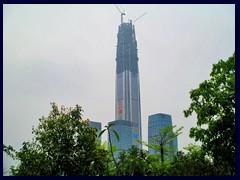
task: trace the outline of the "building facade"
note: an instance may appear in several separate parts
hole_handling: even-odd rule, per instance
[[[119,150],[128,148],[132,145],[136,145],[140,148],[142,148],[141,144],[137,143],[134,138],[142,139],[141,124],[141,116],[140,93],[139,70],[138,66],[137,43],[135,35],[135,30],[134,26],[131,21],[127,23],[122,22],[119,27],[117,37],[116,69],[115,106],[115,126],[116,130],[119,134],[120,140],[119,142],[114,142]],[[125,138],[126,133],[129,136],[126,140]]]
[[[96,127],[97,131],[97,135],[100,133],[102,128],[101,127],[101,123],[100,122],[88,121],[88,122],[91,128],[92,127]]]
[[[119,142],[115,135],[111,130],[110,132],[111,140],[112,144],[117,146],[117,152],[121,152],[122,150],[126,150],[130,148],[133,145],[137,145],[137,143],[135,139],[138,138],[137,134],[134,133],[134,128],[137,128],[137,125],[130,121],[120,120],[116,120],[108,123],[110,124],[108,125],[115,124],[110,128],[114,130],[118,133],[119,137]],[[109,137],[108,138],[109,140]]]
[[[171,115],[160,113],[152,115],[151,114],[148,118],[148,143],[154,144],[158,143],[151,138],[151,137],[155,136],[160,138],[159,135],[159,130],[164,129],[168,126],[173,126],[172,124],[172,120]],[[177,153],[178,149],[178,143],[177,136],[173,141],[168,144],[166,144],[166,147],[168,147],[169,151],[164,154],[167,156],[172,156]],[[148,148],[149,153],[155,154],[160,153],[150,148]]]

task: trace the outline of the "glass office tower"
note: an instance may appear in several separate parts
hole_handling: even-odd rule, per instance
[[[114,126],[111,126],[111,129],[113,129],[118,132],[119,138],[119,142],[117,139],[115,135],[111,130],[110,132],[112,145],[116,145],[117,147],[117,153],[123,150],[127,150],[129,148],[133,145],[134,138],[136,138],[133,134],[133,123],[130,121],[121,120],[117,120],[115,121],[109,122],[109,125],[114,124]],[[109,137],[108,138],[109,140]]]
[[[150,138],[153,136],[159,136],[159,129],[163,129],[167,127],[167,125],[172,126],[172,120],[171,115],[160,113],[152,115],[151,114],[148,118],[148,143],[152,143],[155,144],[157,143]],[[167,147],[171,149],[171,152],[169,152],[172,156],[177,153],[178,149],[178,145],[177,136],[172,142],[166,145]],[[160,152],[158,152],[156,151],[151,148],[148,148],[149,153],[155,154]],[[168,155],[168,153],[165,154]]]
[[[101,123],[100,122],[88,121],[88,122],[91,128],[92,127],[96,127],[97,131],[97,136],[101,131]]]

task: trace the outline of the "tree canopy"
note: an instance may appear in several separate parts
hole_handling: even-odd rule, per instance
[[[88,175],[103,175],[107,169],[109,158],[107,150],[103,149],[98,145],[97,132],[97,128],[91,128],[87,122],[81,121],[81,116],[82,109],[77,104],[75,108],[65,108],[63,105],[60,110],[56,104],[52,102],[52,109],[48,117],[43,117],[39,119],[40,122],[37,128],[33,130],[34,138],[33,142],[24,142],[22,148],[18,151],[14,150],[13,147],[4,145],[4,151],[13,158],[20,162],[18,166],[11,169],[13,175],[46,175],[65,176]]]
[[[124,150],[119,153],[118,158],[118,166],[119,170],[118,171],[119,175],[128,176],[142,176],[146,175],[146,172],[148,168],[147,165],[146,159],[147,155],[147,151],[145,150],[139,149],[137,146],[133,145],[127,150]]]
[[[212,71],[210,74],[211,78],[201,83],[198,88],[190,91],[190,97],[192,101],[189,108],[184,111],[185,118],[191,116],[194,111],[197,115],[197,127],[191,128],[190,133],[190,137],[195,138],[196,141],[202,142],[202,147],[205,153],[206,153],[213,158],[214,165],[219,167],[219,170],[222,169],[222,172],[219,171],[219,173],[234,175],[235,173],[235,139],[236,141],[235,132],[235,53],[225,61],[221,60],[216,64],[213,65]]]

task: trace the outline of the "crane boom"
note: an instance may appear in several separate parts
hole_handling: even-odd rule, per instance
[[[118,6],[115,4],[115,6],[118,10],[121,14],[122,13]]]
[[[138,17],[134,20],[133,19],[133,23],[140,19],[142,17],[148,13],[146,11],[145,13]]]

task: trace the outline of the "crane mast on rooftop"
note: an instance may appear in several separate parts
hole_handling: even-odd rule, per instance
[[[121,11],[119,7],[115,4],[114,4],[116,8],[117,8],[121,15],[121,25],[123,22],[123,17],[125,14],[126,16],[125,11],[124,9],[123,12]],[[146,12],[136,18],[132,21],[130,19],[130,22],[134,22],[133,23],[140,19],[142,17],[148,13]]]
[[[121,25],[123,22],[123,15],[126,15],[125,12],[122,12],[119,7],[115,4],[116,9],[117,8],[121,15]]]

